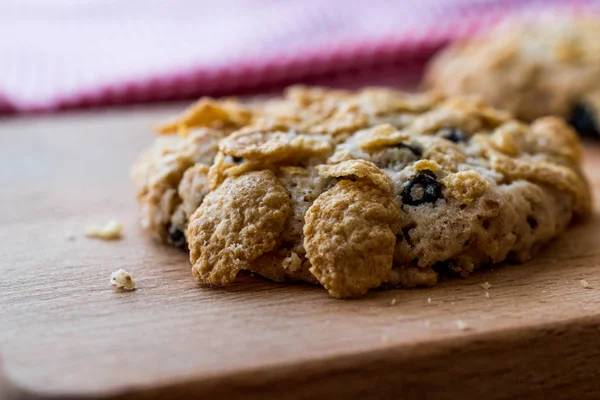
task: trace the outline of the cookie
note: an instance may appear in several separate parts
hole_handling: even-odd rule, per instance
[[[322,285],[334,298],[360,297],[373,288],[433,286],[441,275],[467,276],[480,267],[508,260],[520,262],[527,260],[543,245],[562,232],[575,219],[590,213],[591,201],[588,185],[580,168],[581,147],[575,132],[559,117],[544,117],[529,124],[517,121],[509,113],[492,108],[479,99],[467,97],[444,97],[433,93],[410,94],[384,89],[366,89],[356,92],[294,87],[279,98],[246,107],[227,100],[228,106],[198,107],[196,112],[210,112],[211,118],[198,117],[188,111],[170,125],[184,127],[170,130],[157,138],[157,143],[137,161],[133,171],[144,225],[158,238],[173,245],[189,248],[193,274],[199,281],[213,285],[229,285],[243,269],[279,282],[302,281]],[[216,120],[214,109],[243,111],[244,123],[233,117]]]
[[[524,19],[508,21],[481,35],[455,43],[443,50],[429,63],[425,76],[425,86],[448,95],[478,95],[493,106],[509,111],[518,118],[531,122],[537,118],[552,115],[561,116],[582,134],[598,136],[600,125],[600,29],[600,20],[582,16],[565,17],[547,16],[533,21]]]
[[[205,128],[201,128],[191,131],[186,137],[170,136],[161,136],[153,143],[152,147],[143,153],[138,159],[131,172],[139,203],[142,209],[142,226],[148,229],[156,237],[181,247],[185,246],[184,231],[186,227],[186,217],[176,212],[179,208],[184,207],[189,210],[190,206],[182,204],[186,194],[187,180],[181,181],[186,171],[198,164],[210,166],[218,150],[218,142],[227,135],[222,131]],[[195,194],[198,206],[201,201],[199,194]],[[179,185],[183,186],[180,191]]]

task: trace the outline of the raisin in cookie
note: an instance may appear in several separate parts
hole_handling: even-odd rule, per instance
[[[189,248],[193,274],[200,281],[214,285],[228,285],[242,269],[279,282],[294,280],[322,285],[335,298],[357,297],[376,287],[410,287],[435,285],[440,274],[467,276],[481,266],[508,260],[521,262],[530,258],[538,248],[563,231],[576,218],[590,213],[590,191],[580,168],[581,146],[575,133],[559,117],[545,117],[526,125],[474,98],[405,93],[384,89],[366,89],[356,92],[293,87],[283,97],[246,107],[231,102],[200,101],[212,107],[195,106],[171,123],[152,149],[140,158],[133,170],[144,224],[157,237],[178,246]]]
[[[556,115],[567,119],[580,133],[599,136],[600,123],[600,20],[584,17],[553,17],[547,16],[536,21],[512,20],[501,24],[485,34],[450,45],[430,62],[425,79],[426,86],[449,95],[478,94],[494,106],[510,111],[517,117],[529,121],[543,116]]]

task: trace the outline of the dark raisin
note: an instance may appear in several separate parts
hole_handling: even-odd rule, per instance
[[[407,149],[413,153],[416,157],[421,157],[423,152],[423,151],[422,147],[418,144],[414,143],[415,144],[410,144],[402,143],[402,142],[395,145],[393,146],[396,148],[403,149]]]
[[[232,156],[232,159],[235,164],[239,164],[243,162],[244,159],[241,157]]]
[[[437,181],[433,172],[426,170],[420,172],[412,178],[404,189],[401,195],[403,204],[414,206],[417,206],[424,203],[433,203],[442,197],[442,185]],[[422,195],[418,198],[413,198],[413,189],[417,189],[422,188]]]
[[[296,244],[292,241],[285,240],[281,243],[280,247],[284,249],[292,249],[295,245]]]
[[[169,238],[171,242],[174,246],[182,249],[186,249],[187,243],[186,244],[186,239],[184,233],[180,229],[173,225],[172,224],[169,228]]]
[[[402,235],[406,240],[408,245],[413,246],[409,231],[415,227],[414,225],[410,225],[403,228],[402,229]]]
[[[570,115],[569,122],[577,132],[578,132],[582,135],[596,137],[596,138],[600,137],[599,125],[595,114],[592,108],[584,103],[576,103],[573,107]]]
[[[436,263],[432,267],[434,271],[442,276],[449,276],[454,275],[454,269],[456,268],[456,264],[455,260],[451,259],[447,259],[447,260],[440,261]]]
[[[536,219],[532,217],[527,217],[527,222],[532,230],[534,230],[538,225],[538,223]]]
[[[462,131],[461,130],[452,128],[453,129],[447,129],[442,131],[439,136],[450,141],[455,143],[459,143],[468,141],[469,137]]]

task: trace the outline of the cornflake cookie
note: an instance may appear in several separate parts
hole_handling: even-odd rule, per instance
[[[302,281],[322,285],[334,298],[360,297],[372,288],[434,286],[440,274],[466,276],[481,266],[507,260],[526,261],[540,247],[564,230],[574,219],[590,212],[590,191],[579,166],[582,151],[577,136],[559,117],[546,117],[526,125],[474,98],[405,93],[384,89],[367,89],[355,92],[293,86],[281,98],[247,106],[233,102],[204,99],[164,127],[152,148],[141,156],[133,169],[144,226],[158,239],[189,250],[194,277],[211,285],[229,285],[243,269],[279,282]]]
[[[477,94],[494,106],[510,111],[517,117],[530,122],[542,116],[555,115],[567,119],[574,128],[583,134],[598,136],[600,129],[600,17],[594,18],[581,16],[563,17],[547,15],[534,21],[523,19],[506,21],[483,35],[450,45],[430,62],[425,80],[426,87],[437,90],[447,95],[458,95]]]

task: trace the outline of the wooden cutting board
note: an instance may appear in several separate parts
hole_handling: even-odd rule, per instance
[[[149,127],[175,110],[156,107],[25,119],[11,119],[0,122],[0,289],[0,398],[191,398],[265,398],[307,398],[316,397],[431,399],[600,398],[600,215],[594,215],[545,248],[534,261],[521,266],[510,265],[488,269],[467,279],[446,281],[431,289],[375,291],[361,300],[343,301],[331,299],[323,289],[307,285],[281,285],[246,275],[229,288],[215,289],[200,286],[193,278],[184,253],[152,242],[137,225],[137,210],[127,174],[136,154],[153,140]],[[125,224],[124,240],[109,242],[85,238],[83,231],[86,224],[103,224],[113,217]],[[116,292],[109,283],[110,273],[120,267],[132,272],[139,288],[134,292]],[[588,143],[586,169],[600,199],[600,147]],[[480,284],[490,282],[489,299]],[[586,289],[579,283],[583,278],[592,288]]]

